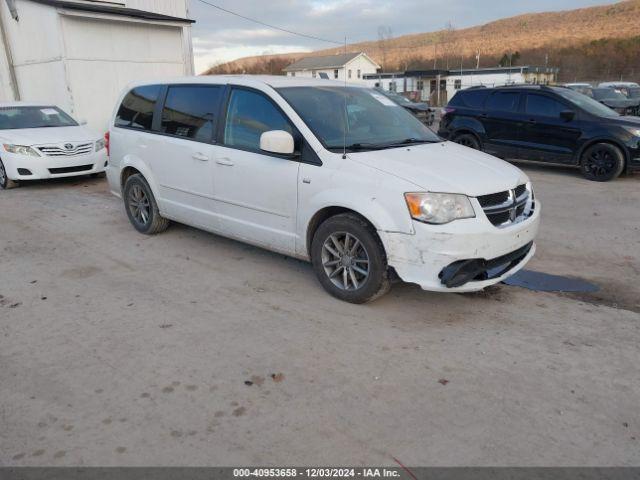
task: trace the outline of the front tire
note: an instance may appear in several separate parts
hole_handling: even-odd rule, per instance
[[[346,213],[331,217],[322,223],[313,237],[311,248],[311,256],[313,267],[320,282],[326,291],[338,299],[355,304],[361,304],[373,301],[388,292],[391,284],[384,247],[374,228],[363,219],[355,214]]]
[[[144,234],[151,235],[163,232],[167,229],[170,223],[168,219],[161,217],[159,211],[157,204],[150,187],[142,175],[136,174],[131,176],[126,180],[123,195],[127,215],[131,223],[137,231]]]
[[[476,136],[472,134],[468,133],[465,133],[458,135],[454,138],[454,142],[472,149],[479,150],[481,149],[480,142]]]
[[[581,158],[580,165],[580,169],[584,177],[589,180],[603,182],[610,181],[618,177],[624,169],[625,161],[623,152],[617,146],[607,143],[597,143],[586,149]]]
[[[0,189],[6,190],[18,187],[19,183],[15,181],[8,178],[6,170],[2,160],[0,160]]]

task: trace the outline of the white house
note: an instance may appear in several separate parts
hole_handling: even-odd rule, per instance
[[[554,67],[527,66],[473,69],[443,70],[417,70],[401,72],[368,74],[364,76],[364,81],[370,86],[405,94],[418,100],[429,101],[435,105],[443,105],[454,96],[458,90],[481,85],[490,87],[513,84],[548,84],[556,82],[559,69]]]
[[[188,19],[188,0],[0,0],[0,87],[0,101],[22,100],[57,104],[77,118],[85,120],[96,130],[104,132],[118,95],[127,83],[144,78],[189,75],[193,74],[193,61],[191,35],[192,20]]]
[[[296,77],[321,77],[325,76],[330,79],[345,80],[345,75],[348,82],[362,82],[364,75],[376,73],[381,67],[363,52],[356,52],[336,55],[306,57],[288,66],[283,70],[287,76]]]

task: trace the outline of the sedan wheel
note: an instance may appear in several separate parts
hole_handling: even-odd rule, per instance
[[[5,167],[2,161],[0,159],[0,189],[9,189],[14,188],[18,186],[17,182],[8,178]]]

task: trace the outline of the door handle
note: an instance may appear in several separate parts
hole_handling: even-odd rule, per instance
[[[192,158],[199,161],[203,161],[204,162],[209,161],[209,157],[206,155],[202,153],[198,152],[192,154]]]
[[[218,158],[216,161],[217,164],[225,166],[232,166],[235,164],[228,158]]]

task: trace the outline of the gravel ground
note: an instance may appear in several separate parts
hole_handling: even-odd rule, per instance
[[[75,179],[31,184],[0,195],[0,465],[396,465],[393,456],[406,465],[640,465],[640,377],[637,370],[640,357],[640,175],[605,184],[588,182],[572,169],[525,166],[543,203],[543,224],[531,270],[574,276],[599,284],[601,291],[592,295],[543,293],[502,285],[477,294],[432,294],[406,284],[396,285],[388,296],[365,307],[342,303],[323,293],[308,264],[179,225],[156,237],[141,236],[129,225],[120,201],[108,194],[105,180]]]

